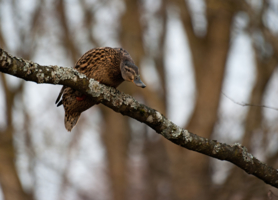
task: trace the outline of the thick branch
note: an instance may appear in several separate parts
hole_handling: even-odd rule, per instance
[[[114,88],[100,84],[92,79],[89,79],[84,75],[71,68],[66,68],[55,66],[44,66],[12,56],[0,48],[0,71],[23,79],[27,81],[32,81],[38,83],[44,83],[64,85],[68,86],[92,96],[97,103],[101,103],[115,111],[133,118],[147,125],[172,142],[185,148],[222,160],[228,161],[238,166],[249,174],[252,174],[262,180],[266,183],[278,188],[278,174],[277,170],[261,162],[248,152],[246,148],[237,143],[233,145],[228,145],[224,143],[220,143],[215,140],[210,140],[196,135],[186,130],[179,127],[157,111],[144,105],[139,103],[131,96],[123,93]]]

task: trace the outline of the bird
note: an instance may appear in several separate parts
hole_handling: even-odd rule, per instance
[[[124,81],[132,82],[139,87],[144,88],[147,86],[141,81],[138,67],[135,64],[131,56],[125,49],[121,48],[101,47],[97,47],[99,48],[94,48],[88,51],[82,56],[79,58],[74,67],[78,72],[85,74],[88,78],[92,78],[100,83],[116,88]],[[64,123],[66,130],[71,131],[75,127],[80,117],[81,113],[93,106],[95,104],[91,96],[82,93],[67,86],[63,86],[59,94],[55,103],[58,106],[63,105],[65,112]]]

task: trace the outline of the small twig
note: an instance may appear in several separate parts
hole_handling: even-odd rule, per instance
[[[223,95],[230,100],[236,104],[240,105],[241,106],[250,106],[261,107],[269,109],[277,110],[278,112],[278,108],[268,106],[264,105],[259,105],[244,103],[245,102],[241,103],[234,100],[228,96],[223,92],[222,93]]]

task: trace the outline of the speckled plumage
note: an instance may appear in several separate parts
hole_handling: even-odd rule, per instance
[[[125,49],[119,48],[102,47],[92,49],[85,53],[77,62],[74,67],[78,71],[84,74],[89,78],[93,78],[101,83],[109,86],[116,87],[120,85],[126,79],[125,74],[130,72],[129,69],[133,71],[133,80],[127,80],[132,82],[141,87],[146,87],[141,81],[139,77],[139,71],[131,57]],[[65,126],[68,131],[71,131],[78,121],[81,113],[94,105],[93,99],[89,96],[87,96],[81,101],[76,99],[83,96],[84,96],[81,92],[74,90],[69,87],[64,86],[61,90],[56,102],[59,106],[63,104],[65,111]],[[140,84],[137,84],[134,82],[136,77],[139,79]],[[59,101],[62,95],[62,99],[59,103]]]

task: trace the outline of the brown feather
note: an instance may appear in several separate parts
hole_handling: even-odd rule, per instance
[[[121,48],[100,47],[92,49],[87,52],[79,59],[74,67],[78,72],[85,74],[89,78],[93,78],[101,83],[109,86],[116,87],[121,84],[125,80],[122,78],[120,66],[123,57],[128,58],[130,62],[134,63],[128,52]],[[95,104],[92,98],[88,96],[83,100],[81,101],[76,100],[76,96],[77,97],[83,96],[81,92],[74,90],[69,87],[64,86],[61,90],[56,102],[57,103],[63,94],[62,100],[57,104],[59,105],[63,104],[65,111],[65,126],[68,131],[71,131],[78,121],[81,113],[91,107]]]

